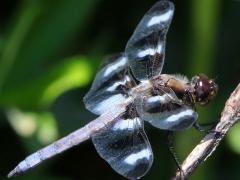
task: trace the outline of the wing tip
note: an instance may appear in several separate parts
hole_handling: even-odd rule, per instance
[[[174,10],[175,7],[173,2],[169,0],[161,0],[157,2],[156,2],[153,7],[160,7],[158,6],[163,7],[167,8],[165,7],[167,7],[173,10]]]

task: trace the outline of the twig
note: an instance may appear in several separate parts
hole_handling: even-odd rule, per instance
[[[182,173],[178,172],[177,171],[176,175],[173,179],[177,180],[182,179],[187,179],[199,165],[205,161],[216,150],[216,148],[224,137],[228,131],[240,118],[240,83],[227,101],[223,110],[221,114],[221,116],[220,120],[217,125],[210,130],[206,135],[192,151],[184,161],[182,165]]]

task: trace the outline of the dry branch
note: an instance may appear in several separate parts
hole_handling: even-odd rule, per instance
[[[240,118],[240,83],[237,87],[226,102],[223,111],[222,111],[220,120],[216,126],[211,129],[199,143],[192,151],[184,161],[182,165],[182,173],[178,172],[177,172],[175,177],[174,178],[175,180],[182,179],[187,179],[199,165],[205,161],[215,150],[228,131]]]

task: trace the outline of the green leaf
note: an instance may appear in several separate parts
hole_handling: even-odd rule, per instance
[[[239,123],[235,125],[229,132],[227,136],[227,141],[231,149],[235,152],[239,154],[240,154],[240,140],[239,142],[240,136],[240,125]]]
[[[18,106],[24,108],[33,108],[46,107],[52,103],[59,95],[68,90],[74,88],[83,86],[87,84],[90,80],[92,72],[90,66],[90,60],[86,58],[82,57],[74,57],[65,60],[54,66],[48,69],[48,71],[39,78],[35,79],[34,81],[24,82],[14,88],[6,89],[1,93],[0,98],[0,106]]]
[[[41,7],[37,1],[33,3],[27,3],[25,4],[26,6],[20,8],[19,13],[17,13],[17,17],[20,17],[15,21],[17,21],[15,25],[12,27],[12,31],[9,36],[5,42],[4,46],[1,50],[2,52],[0,58],[0,92],[1,94],[2,87],[6,81],[6,79],[12,68],[16,60],[20,47],[30,28],[32,24],[41,10]]]
[[[191,74],[200,73],[204,73],[208,74],[212,72],[213,67],[214,63],[214,55],[216,43],[216,36],[218,27],[219,17],[219,12],[221,3],[217,0],[203,0],[199,1],[192,1],[191,22],[191,42],[191,49],[189,49],[190,54],[189,67],[189,71]]]
[[[39,1],[43,7],[37,19],[35,19],[33,23],[28,23],[31,27],[20,46],[9,48],[9,53],[4,57],[11,57],[12,51],[14,55],[11,59],[11,65],[3,77],[5,80],[3,89],[16,88],[24,82],[35,81],[36,78],[40,78],[45,68],[52,65],[60,58],[69,56],[69,46],[77,35],[79,34],[86,24],[90,17],[95,6],[100,1],[78,0],[71,0],[65,1],[61,0],[59,1]],[[17,36],[22,36],[23,32],[16,32]],[[24,26],[18,25],[21,29]],[[32,1],[25,1],[30,3]],[[83,43],[80,40],[79,43]]]

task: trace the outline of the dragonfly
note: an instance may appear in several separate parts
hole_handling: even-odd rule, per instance
[[[218,87],[214,80],[209,78],[203,74],[195,75],[190,81],[186,76],[175,74],[161,74],[164,63],[165,57],[166,36],[174,14],[174,4],[170,1],[166,0],[162,0],[155,3],[145,15],[137,26],[132,36],[128,41],[124,52],[115,54],[109,57],[105,60],[95,78],[89,91],[83,99],[86,109],[99,116],[83,127],[60,139],[30,155],[17,165],[7,176],[10,177],[18,175],[28,171],[46,160],[60,153],[89,139],[91,139],[99,155],[118,173],[128,179],[138,179],[144,176],[148,172],[152,165],[153,161],[153,154],[150,143],[144,129],[144,122],[148,122],[153,126],[159,129],[173,132],[187,129],[193,126],[197,123],[198,115],[196,111],[196,105],[206,105],[217,95]]]

